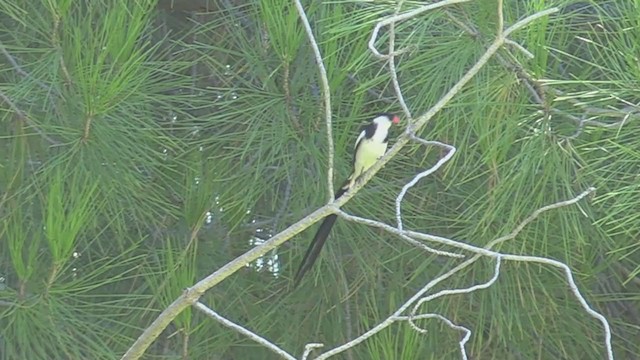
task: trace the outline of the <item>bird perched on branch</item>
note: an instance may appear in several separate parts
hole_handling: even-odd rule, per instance
[[[399,123],[399,117],[389,113],[382,113],[377,115],[362,129],[355,143],[353,161],[353,171],[339,190],[335,193],[335,199],[338,199],[352,187],[357,179],[364,173],[380,158],[384,155],[387,149],[387,142],[391,125]],[[294,286],[297,286],[304,275],[313,265],[317,258],[338,216],[332,213],[324,219],[305,254],[301,264],[294,278]]]

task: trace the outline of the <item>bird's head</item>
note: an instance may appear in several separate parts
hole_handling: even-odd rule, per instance
[[[377,125],[385,128],[389,128],[392,124],[398,124],[400,120],[398,116],[390,113],[379,113],[373,120],[373,122]]]

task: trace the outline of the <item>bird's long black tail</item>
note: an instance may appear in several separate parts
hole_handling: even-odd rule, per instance
[[[327,239],[329,234],[337,219],[337,215],[332,214],[325,217],[305,254],[300,266],[294,278],[294,288],[298,285],[300,281],[307,271],[313,266]],[[345,193],[349,188],[351,181],[349,178],[335,195],[335,199],[337,199]]]
[[[337,215],[331,214],[324,219],[317,232],[311,244],[307,250],[300,266],[294,278],[294,286],[297,286],[304,275],[313,265],[322,249],[334,224],[337,219]]]

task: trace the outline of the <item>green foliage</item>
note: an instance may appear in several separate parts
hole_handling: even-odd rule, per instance
[[[0,359],[113,359],[122,355],[146,326],[186,288],[326,202],[327,151],[322,97],[316,62],[293,3],[287,1],[207,2],[209,13],[178,12],[179,2],[119,1],[0,1],[1,40],[0,185]],[[544,256],[568,263],[586,300],[611,321],[617,358],[627,358],[639,353],[638,339],[640,199],[640,129],[638,118],[640,7],[633,1],[504,1],[505,27],[537,11],[557,5],[562,10],[515,33],[512,38],[535,56],[530,60],[511,45],[500,51],[418,135],[457,146],[457,154],[448,164],[410,190],[402,206],[405,227],[482,246],[507,233],[539,207],[570,198],[592,185],[598,188],[595,198],[546,213],[499,249],[508,253]],[[319,261],[298,290],[290,290],[290,278],[315,229],[309,231],[205,293],[201,302],[298,356],[307,342],[323,342],[326,349],[342,344],[383,321],[420,288],[461,261],[425,253],[389,234],[339,220]],[[473,331],[466,351],[473,358],[604,358],[602,327],[579,307],[559,269],[506,261],[498,282],[489,289],[439,299],[422,305],[417,311],[438,313]],[[337,183],[349,173],[351,146],[361,123],[380,110],[400,113],[386,63],[373,57],[367,48],[374,23],[396,11],[396,2],[307,1],[304,5],[324,59],[331,87]],[[398,76],[405,99],[414,117],[426,112],[477,60],[497,33],[496,1],[472,1],[395,24]],[[146,353],[146,358],[199,358],[276,359],[274,353],[190,308],[179,315]],[[433,318],[415,322],[427,333],[420,333],[400,321],[338,357],[358,359],[457,359],[461,334]],[[349,212],[394,224],[396,194],[417,172],[433,165],[443,154],[438,149],[409,144],[345,208]],[[484,258],[435,289],[467,287],[490,279],[495,264]],[[521,75],[535,78],[544,95],[539,105]],[[389,31],[385,27],[375,44],[382,53],[388,52]],[[421,2],[403,2],[401,12],[419,7]],[[623,120],[622,126],[597,127],[594,121],[609,124]],[[575,119],[593,121],[579,127]]]
[[[38,246],[41,244],[39,236],[34,239],[30,237],[27,231],[22,225],[23,216],[18,208],[11,216],[7,217],[3,226],[4,229],[13,229],[7,232],[7,246],[9,249],[11,262],[16,275],[21,282],[28,281],[32,275],[36,265]]]
[[[84,182],[73,177],[65,187],[66,180],[58,170],[52,177],[44,205],[45,213],[44,217],[45,233],[49,248],[52,261],[56,266],[62,265],[71,258],[74,246],[83,228],[88,228],[93,225],[96,212],[100,207],[95,206],[97,184]]]

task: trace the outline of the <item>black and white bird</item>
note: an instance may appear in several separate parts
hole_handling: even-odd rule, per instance
[[[389,113],[382,113],[375,116],[370,123],[364,126],[357,139],[354,148],[353,167],[353,171],[339,190],[335,193],[335,199],[337,199],[349,190],[354,184],[357,179],[364,173],[380,158],[384,155],[387,149],[389,132],[391,125],[399,123],[399,117]],[[294,286],[297,286],[304,275],[313,265],[317,258],[338,216],[332,213],[324,219],[305,254],[301,264],[294,278]]]

